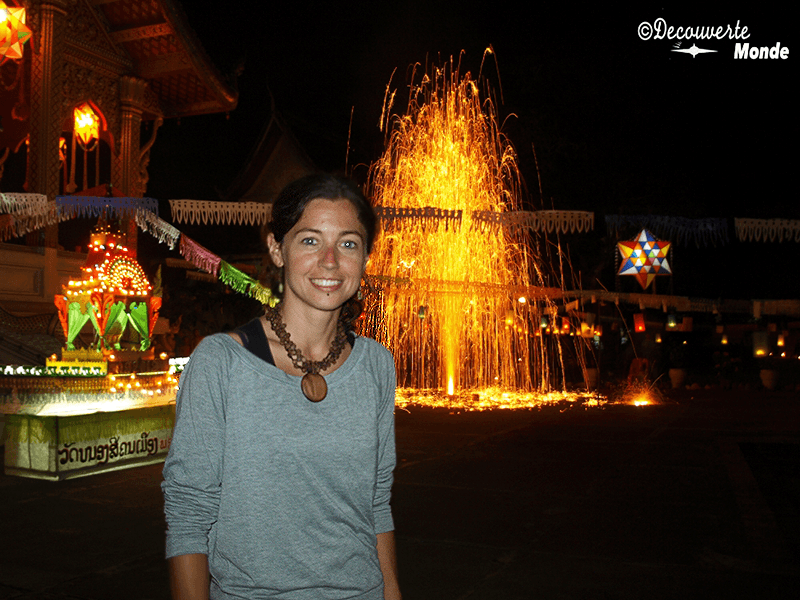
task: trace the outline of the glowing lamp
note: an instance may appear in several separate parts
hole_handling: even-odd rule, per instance
[[[0,65],[7,59],[17,60],[22,58],[23,45],[30,39],[32,32],[26,25],[26,11],[24,8],[12,7],[8,7],[4,2],[0,1]]]
[[[675,329],[677,326],[677,318],[675,314],[674,313],[670,313],[667,317],[667,327],[670,329]]]
[[[645,322],[643,313],[635,313],[634,318],[635,332],[645,332]]]
[[[755,357],[760,357],[768,355],[769,351],[768,335],[768,331],[757,331],[753,333],[753,353]]]
[[[725,334],[723,334],[721,340],[721,344],[723,345],[727,345],[728,343],[728,336]]]
[[[655,336],[655,342],[658,343],[662,343],[662,337],[660,333],[657,333]]]
[[[74,132],[81,146],[85,149],[91,145],[91,143],[99,138],[99,117],[88,103],[84,102],[73,110],[74,121]]]
[[[548,327],[549,323],[549,320],[547,316],[542,316],[540,319],[540,328],[544,329]]]
[[[418,315],[419,319],[423,319],[426,317],[427,311],[427,306],[420,306],[418,311]]]
[[[782,347],[785,345],[785,337],[783,333],[778,335],[777,340],[777,346]]]

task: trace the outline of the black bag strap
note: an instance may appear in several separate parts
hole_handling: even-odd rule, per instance
[[[243,347],[262,360],[274,366],[275,364],[268,340],[265,333],[259,316],[233,331],[238,334],[242,342]],[[347,334],[347,340],[352,349],[355,341],[355,333],[350,330]]]
[[[275,364],[269,344],[261,323],[260,318],[256,318],[238,328],[233,332],[238,334],[242,342],[243,347],[262,360],[274,366]]]

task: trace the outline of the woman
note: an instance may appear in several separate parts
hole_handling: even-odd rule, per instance
[[[274,205],[267,243],[271,260],[281,271],[282,302],[234,334],[211,335],[197,347],[181,379],[173,441],[164,469],[165,511],[168,525],[167,548],[174,598],[385,599],[399,599],[392,519],[389,502],[395,460],[394,417],[395,372],[391,354],[377,342],[348,333],[348,318],[343,308],[357,293],[376,231],[375,213],[359,190],[348,181],[329,175],[313,175],[296,181],[283,190]]]

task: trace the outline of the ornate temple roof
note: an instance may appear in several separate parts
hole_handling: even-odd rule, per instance
[[[272,104],[272,116],[263,129],[243,168],[234,179],[226,191],[221,194],[222,199],[228,201],[253,201],[265,203],[272,203],[284,186],[294,180],[317,170],[313,161],[289,128],[279,116]]]
[[[110,62],[116,62],[123,57],[128,59],[129,73],[147,81],[149,89],[156,97],[163,116],[174,117],[228,111],[236,107],[238,96],[236,89],[218,72],[205,52],[177,0],[89,0],[99,22],[106,25],[105,37],[116,52]],[[78,50],[82,44],[78,39],[72,37],[69,41],[69,50]]]

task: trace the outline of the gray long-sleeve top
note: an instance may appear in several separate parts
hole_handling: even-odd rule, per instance
[[[328,397],[314,404],[302,394],[299,377],[289,375],[251,354],[228,335],[220,334],[206,338],[195,350],[180,381],[175,428],[162,484],[167,522],[167,557],[195,553],[208,554],[213,598],[383,599],[383,584],[376,549],[376,534],[394,530],[389,502],[395,462],[394,417],[395,370],[390,352],[369,338],[357,337],[345,363],[327,377]]]

